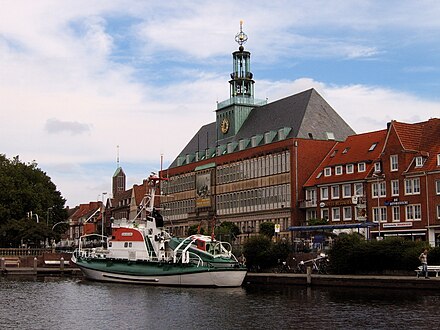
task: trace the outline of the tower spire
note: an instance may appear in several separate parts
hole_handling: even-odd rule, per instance
[[[239,50],[242,51],[244,50],[243,44],[248,40],[248,36],[244,33],[242,28],[243,22],[243,20],[240,20],[240,32],[236,34],[235,39],[235,40],[239,45]]]
[[[120,166],[119,157],[119,145],[117,145],[117,168],[121,167]]]

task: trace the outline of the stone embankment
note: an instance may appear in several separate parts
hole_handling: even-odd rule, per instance
[[[422,277],[418,278],[414,271],[414,276],[355,275],[326,275],[316,274],[264,273],[248,273],[243,284],[262,285],[290,285],[313,286],[329,286],[352,287],[382,288],[405,289],[421,289],[440,290],[440,277],[433,277],[426,279]]]

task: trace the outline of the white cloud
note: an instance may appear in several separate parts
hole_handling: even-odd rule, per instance
[[[97,194],[108,191],[115,164],[116,145],[120,145],[121,163],[138,163],[143,170],[132,175],[134,181],[144,169],[148,176],[148,166],[157,166],[162,153],[166,163],[174,159],[200,126],[215,120],[216,102],[228,98],[228,72],[223,67],[230,67],[231,53],[237,46],[232,38],[238,31],[239,19],[244,19],[244,30],[249,36],[248,46],[261,64],[285,67],[292,65],[296,57],[370,58],[381,55],[385,42],[368,36],[381,33],[383,26],[414,38],[422,30],[435,31],[439,26],[439,6],[431,1],[429,13],[421,15],[422,9],[411,2],[399,2],[398,11],[392,14],[375,2],[340,1],[329,7],[326,1],[254,1],[248,11],[237,10],[237,1],[208,2],[204,1],[181,2],[177,1],[156,2],[134,1],[3,1],[0,19],[0,151],[10,157],[18,154],[26,161],[35,160],[51,177],[71,205],[96,199]],[[331,85],[332,78],[322,82],[307,78],[287,80],[265,77],[256,80],[256,98],[268,97],[270,102],[314,86],[357,132],[386,128],[386,122],[392,119],[412,122],[438,116],[439,104],[388,88],[343,84]],[[126,24],[123,31],[116,29],[122,20]],[[416,68],[436,68],[417,64]]]

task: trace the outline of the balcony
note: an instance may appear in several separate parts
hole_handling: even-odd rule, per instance
[[[315,208],[317,207],[317,204],[316,200],[301,200],[303,201],[299,201],[299,207],[300,209]]]

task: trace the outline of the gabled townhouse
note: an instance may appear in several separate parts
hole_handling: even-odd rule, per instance
[[[372,216],[375,222],[380,219],[380,226],[371,233],[375,236],[401,236],[410,239],[428,241],[431,246],[439,246],[440,236],[440,119],[434,118],[427,121],[413,124],[404,123],[393,121],[389,124],[386,142],[379,157],[374,164],[374,171],[370,177],[371,193],[368,197],[368,202],[373,205],[377,202],[372,209]]]
[[[117,192],[114,198],[108,198],[105,210],[105,234],[111,234],[111,224],[113,220],[123,220],[121,219],[131,220],[140,216],[145,217],[145,212],[142,212],[142,207],[147,202],[146,195],[148,192],[148,181],[144,179],[141,185],[134,184],[133,187],[127,190],[120,190],[122,189],[115,190],[114,185],[112,190]],[[124,179],[124,183],[120,180],[116,182],[113,179],[113,185],[117,184],[125,186],[125,176]],[[123,173],[121,168],[117,173]]]
[[[102,202],[98,201],[99,202],[91,202],[87,204],[81,204],[75,208],[73,213],[68,217],[69,229],[68,240],[76,246],[77,246],[79,242],[79,238],[83,235],[95,233],[97,232],[101,222],[102,206]]]
[[[386,129],[373,132],[349,136],[345,141],[336,143],[327,155],[318,166],[303,186],[305,190],[305,200],[300,203],[300,208],[305,209],[307,223],[312,219],[327,219],[329,225],[334,225],[350,224],[371,221],[367,211],[368,195],[368,184],[369,178],[374,170],[374,163],[379,157],[384,146],[387,133]],[[368,228],[359,228],[358,231],[368,236]],[[336,229],[336,233],[341,230]]]

